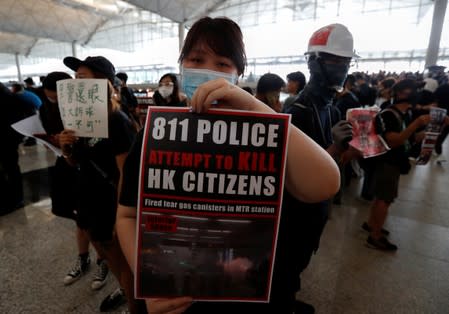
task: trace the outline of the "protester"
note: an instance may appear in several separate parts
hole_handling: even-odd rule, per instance
[[[63,157],[58,157],[54,166],[49,169],[50,185],[50,196],[52,200],[52,212],[58,216],[75,220],[77,224],[76,236],[78,253],[78,257],[75,265],[64,278],[64,284],[69,285],[81,278],[81,276],[87,272],[90,266],[89,245],[89,239],[86,233],[79,227],[76,212],[78,211],[77,200],[77,188],[78,172],[76,168],[69,165]],[[59,135],[64,129],[59,110],[57,94],[57,81],[67,79],[72,79],[70,75],[64,72],[50,72],[42,83],[43,90],[46,96],[46,98],[39,110],[39,116],[46,134],[35,134],[35,136],[40,137],[55,146],[59,148]],[[92,290],[99,290],[105,285],[107,277],[108,271],[107,265],[103,262],[98,262],[98,269],[91,283]]]
[[[420,142],[424,136],[423,132],[420,134],[415,134],[416,130],[428,124],[430,120],[430,115],[422,115],[411,123],[411,114],[412,98],[416,90],[416,84],[414,80],[407,79],[396,83],[393,87],[393,94],[394,100],[393,105],[381,112],[377,117],[377,130],[382,136],[391,149],[385,154],[378,158],[375,165],[374,190],[374,199],[370,211],[369,220],[362,225],[362,228],[370,233],[366,241],[368,246],[385,251],[397,251],[397,246],[388,240],[389,231],[383,228],[385,222],[388,214],[388,209],[398,195],[399,183],[400,175],[408,173],[410,169],[410,165],[407,153],[410,148],[413,141]]]
[[[340,161],[342,154],[349,148],[348,144],[352,137],[352,128],[348,121],[342,120],[338,109],[331,104],[337,92],[342,90],[350,65],[351,59],[356,57],[353,48],[353,36],[343,24],[332,24],[315,31],[309,40],[308,49],[306,53],[310,77],[309,81],[295,102],[284,111],[292,115],[292,123],[309,136],[332,156],[335,160]],[[296,245],[294,261],[298,268],[295,276],[299,278],[300,273],[306,268],[310,261],[312,254],[318,249],[320,238],[328,217],[330,205],[329,200],[310,203],[301,202],[289,193],[284,195],[283,208],[291,207],[296,209],[297,232],[294,239]],[[298,305],[303,313],[313,313],[315,308],[311,305],[300,302]],[[299,280],[295,289],[301,288]]]
[[[115,227],[117,204],[122,178],[122,168],[136,131],[126,114],[120,110],[120,104],[113,98],[113,84],[115,77],[115,70],[110,61],[100,55],[80,60],[74,57],[65,57],[64,64],[75,72],[78,79],[87,78],[108,79],[108,138],[78,138],[73,130],[65,130],[60,133],[59,139],[63,154],[68,163],[79,168],[80,176],[78,190],[79,200],[78,221],[79,227],[85,231],[90,241],[102,258],[106,260],[108,266],[124,290],[107,296],[100,306],[101,311],[114,308],[124,301],[124,293],[127,297],[130,313],[138,313],[138,305],[134,300],[132,274],[125,260],[116,236]],[[101,266],[104,261],[98,259],[97,264]]]
[[[287,86],[286,90],[288,94],[289,92],[289,97],[285,99],[284,103],[283,104],[283,110],[285,111],[289,106],[295,102],[299,94],[304,88],[306,84],[306,79],[303,73],[299,71],[294,72],[290,73],[287,76]]]
[[[120,79],[121,84],[119,88],[118,88],[120,96],[121,109],[132,121],[140,129],[141,125],[140,124],[140,120],[139,115],[137,111],[138,103],[136,96],[134,94],[133,89],[128,86],[127,83],[128,79],[128,75],[124,72],[120,72],[116,74],[116,78]]]
[[[27,104],[22,102],[19,98],[8,89],[4,84],[0,83],[0,104],[2,111],[0,118],[0,131],[3,137],[2,146],[2,152],[0,155],[0,191],[2,196],[0,206],[0,216],[8,214],[24,206],[24,196],[21,169],[20,171],[18,149],[19,145],[23,139],[23,136],[15,131],[10,125],[21,120],[28,116]]]
[[[171,73],[167,73],[160,78],[159,83],[158,89],[154,92],[153,97],[154,102],[156,106],[165,106],[186,107],[186,96],[181,93],[179,89],[179,85],[178,80],[175,74]]]
[[[273,110],[242,89],[235,86],[238,76],[242,75],[245,69],[246,59],[242,36],[239,26],[228,18],[213,18],[205,17],[194,23],[188,33],[179,59],[182,69],[184,90],[189,98],[189,104],[193,112],[206,112],[210,107],[236,109],[255,112],[275,113]],[[289,257],[298,249],[294,236],[299,227],[296,223],[294,212],[302,209],[287,207],[283,209],[275,261],[270,304],[243,302],[239,303],[211,302],[193,302],[188,296],[172,299],[147,300],[148,309],[150,313],[222,313],[292,313],[295,306],[295,292],[292,288],[297,280],[294,260]],[[330,198],[338,189],[339,185],[338,169],[330,156],[292,124],[289,137],[285,189],[295,197],[304,201],[315,202]],[[136,216],[140,155],[143,136],[139,136],[131,149],[124,168],[124,179],[118,214],[117,229],[120,241],[130,266],[134,268],[135,261]],[[198,80],[193,83],[191,74]],[[199,82],[200,74],[203,80]]]
[[[280,97],[281,89],[285,87],[285,83],[282,78],[275,74],[271,73],[266,73],[259,78],[256,89],[256,93],[255,97],[264,103],[277,112],[280,112],[282,108],[282,105],[280,101]]]

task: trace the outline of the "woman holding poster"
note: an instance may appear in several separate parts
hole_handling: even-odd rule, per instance
[[[230,109],[273,114],[273,110],[236,85],[238,77],[243,75],[246,63],[246,57],[241,30],[237,24],[228,18],[212,18],[206,17],[197,21],[188,32],[179,60],[181,65],[182,87],[189,100],[189,105],[194,113],[205,113],[211,108]],[[295,292],[293,288],[298,277],[296,269],[289,266],[288,259],[288,251],[294,250],[295,239],[290,239],[289,243],[280,244],[276,253],[270,303],[232,302],[196,302],[192,304],[193,299],[187,296],[171,299],[147,299],[147,309],[152,313],[232,313],[232,311],[253,313],[293,313],[295,305]],[[290,125],[285,186],[292,195],[306,202],[318,202],[332,197],[338,190],[340,181],[338,168],[330,155],[294,126]],[[117,227],[120,243],[130,266],[135,270],[136,209],[138,202],[138,184],[142,137],[138,137],[125,162],[121,195],[117,218]],[[288,234],[294,224],[287,226],[281,222],[279,233]],[[296,208],[287,208],[281,215],[286,217]]]
[[[107,297],[100,306],[100,310],[105,311],[122,304],[125,300],[123,290],[127,297],[130,313],[138,313],[137,305],[134,301],[132,286],[132,274],[121,251],[114,228],[116,219],[117,201],[122,179],[122,168],[136,131],[126,114],[120,110],[120,105],[113,96],[113,82],[115,75],[115,70],[110,61],[101,56],[88,57],[83,61],[73,57],[64,58],[64,64],[76,72],[76,79],[107,79],[107,88],[104,95],[97,95],[101,101],[99,107],[107,106],[107,138],[89,137],[78,137],[75,131],[66,129],[60,133],[59,139],[63,154],[69,164],[79,168],[79,179],[77,192],[79,201],[79,210],[77,214],[77,221],[80,228],[87,232],[89,239],[101,257],[105,259],[108,267],[112,272],[123,289],[120,293],[114,293]],[[77,97],[92,98],[85,81],[83,86],[76,85]],[[105,270],[100,276],[106,277],[108,269],[104,266]],[[58,99],[60,99],[60,88],[58,84]],[[101,260],[96,263],[100,265],[106,262]],[[87,110],[80,111],[82,113],[87,114]]]

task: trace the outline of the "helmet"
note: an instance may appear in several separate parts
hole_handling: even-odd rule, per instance
[[[318,52],[323,52],[343,57],[347,57],[351,58],[355,57],[357,58],[359,57],[355,52],[353,46],[353,36],[345,26],[341,24],[336,23],[321,28],[313,33],[313,34],[309,41],[308,48],[306,54],[312,54]]]

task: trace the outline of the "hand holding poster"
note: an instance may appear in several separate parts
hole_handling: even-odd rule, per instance
[[[195,300],[246,301],[267,302],[269,299],[283,189],[289,121],[290,115],[253,113],[239,111],[213,110],[203,114],[192,113],[186,108],[149,107],[142,151],[139,189],[137,254],[136,263],[136,296],[140,298],[159,298],[179,296],[192,296]]]
[[[439,135],[441,131],[443,123],[447,113],[446,109],[434,107],[430,109],[430,117],[431,119],[425,130],[425,136],[422,142],[421,147],[421,151],[419,156],[416,161],[416,165],[423,165],[427,164],[430,159],[432,153]]]
[[[376,116],[380,110],[376,107],[372,107],[370,108],[359,108],[349,109],[347,112],[347,120],[352,124],[353,130],[353,138],[349,144],[361,152],[364,158],[372,157],[386,153],[390,149],[381,136],[376,133],[374,121]]]
[[[64,128],[74,130],[76,135],[80,137],[87,137],[108,138],[108,100],[107,79],[69,79],[57,81],[58,102],[62,120],[64,125]]]

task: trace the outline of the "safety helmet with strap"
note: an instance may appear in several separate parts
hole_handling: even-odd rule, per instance
[[[360,57],[355,53],[354,48],[353,36],[345,26],[341,24],[335,23],[336,24],[331,24],[321,28],[314,32],[309,41],[307,50],[306,55],[310,55],[322,52],[342,57],[355,58]]]

